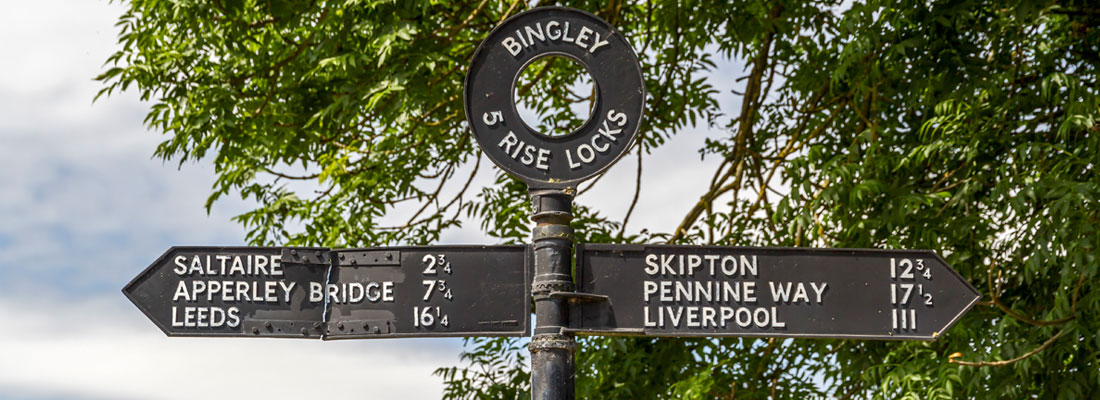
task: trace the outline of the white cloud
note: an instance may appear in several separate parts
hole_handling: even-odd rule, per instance
[[[59,397],[124,398],[136,399],[253,398],[426,398],[438,397],[442,389],[441,379],[430,375],[435,368],[457,363],[458,340],[452,339],[330,341],[282,339],[169,338],[164,336],[135,309],[119,300],[120,295],[77,302],[30,302],[10,297],[0,297],[0,320],[19,323],[6,325],[0,332],[0,397],[7,397],[3,393],[43,393]]]
[[[4,73],[0,75],[0,90],[9,94],[26,95],[70,90],[72,81],[83,81],[92,84],[90,72],[95,72],[113,50],[117,31],[113,25],[122,11],[120,3],[109,4],[105,1],[80,1],[45,0],[30,2],[16,2],[5,5],[5,12],[0,15],[0,37],[6,38],[0,44],[3,55],[13,56],[0,65]],[[88,72],[85,66],[96,68]]]
[[[699,126],[685,128],[668,139],[662,147],[656,149],[643,160],[642,185],[638,203],[627,226],[627,234],[647,229],[651,232],[672,232],[705,192],[721,159],[713,156],[701,160],[698,151],[704,145],[706,138],[719,139],[729,134],[726,130],[707,127],[705,121]],[[592,207],[617,220],[621,220],[628,210],[635,191],[636,182],[637,156],[636,152],[626,155],[610,168],[591,190],[578,197],[577,202]],[[732,94],[729,89],[743,90],[744,82],[737,83],[735,72],[742,69],[742,64],[720,59],[717,63],[718,69],[708,74],[714,87],[719,93],[717,100],[720,107],[727,112],[739,110],[740,97]],[[715,208],[722,209],[722,202],[718,201]]]
[[[209,217],[201,207],[215,176],[209,163],[177,168],[149,158],[161,137],[141,125],[148,107],[133,92],[90,103],[101,84],[92,80],[116,45],[114,24],[122,9],[119,3],[50,0],[12,3],[0,15],[0,54],[18,55],[0,64],[0,322],[0,397],[46,398],[330,398],[432,398],[440,395],[441,383],[432,370],[457,363],[457,339],[318,341],[246,339],[187,339],[166,337],[117,291],[170,245],[240,244],[244,230],[229,219],[251,205],[230,197],[218,203]],[[707,186],[715,161],[700,161],[696,152],[705,137],[723,133],[701,128],[683,131],[646,161],[642,197],[628,230],[671,230]],[[577,199],[618,219],[625,212],[633,192],[635,159],[628,155],[590,192]],[[442,243],[490,243],[474,221],[444,234]],[[496,167],[486,158],[467,196],[471,197],[492,180]],[[402,223],[401,210],[388,217]],[[735,109],[720,99],[724,108]]]
[[[209,217],[201,207],[214,179],[210,165],[187,165],[180,171],[149,158],[160,137],[144,128],[141,122],[148,108],[131,92],[91,103],[101,84],[92,80],[102,69],[101,64],[116,47],[114,23],[122,9],[117,3],[44,1],[19,3],[0,15],[0,37],[20,39],[0,41],[0,54],[20,55],[0,65],[0,212],[0,290],[28,292],[45,288],[67,290],[78,288],[93,290],[108,285],[114,290],[171,244],[239,244],[244,230],[228,219],[248,207],[244,202],[230,200],[219,203]]]

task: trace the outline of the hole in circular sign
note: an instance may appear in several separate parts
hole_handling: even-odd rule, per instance
[[[550,137],[563,137],[573,133],[588,121],[597,103],[595,85],[591,75],[581,63],[569,57],[553,55],[535,59],[526,65],[515,81],[513,97],[518,113],[525,124],[539,134]]]

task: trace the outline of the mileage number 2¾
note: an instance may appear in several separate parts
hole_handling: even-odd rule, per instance
[[[453,270],[451,264],[446,258],[446,254],[427,254],[422,259],[423,268],[422,275],[426,278],[422,281],[425,288],[425,292],[422,299],[425,303],[430,302],[434,297],[439,296],[449,301],[453,300],[453,294],[445,279],[438,279],[444,275],[451,275]],[[440,306],[414,306],[413,326],[419,328],[426,328],[434,326],[437,322],[441,326],[449,326],[448,316],[442,310]]]

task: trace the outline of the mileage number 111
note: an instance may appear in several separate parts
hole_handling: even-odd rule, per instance
[[[909,307],[914,299],[926,306],[933,306],[933,294],[924,290],[922,283],[917,283],[918,279],[932,280],[931,268],[925,266],[922,258],[913,260],[905,258],[901,259],[890,258],[890,278],[898,282],[890,284],[891,302],[895,307],[892,311],[892,328],[897,331],[915,331],[917,327],[917,319],[916,310]]]

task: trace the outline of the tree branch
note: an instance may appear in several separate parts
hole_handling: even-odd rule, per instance
[[[967,366],[993,366],[997,367],[1007,365],[1018,362],[1037,354],[1049,347],[1059,338],[1069,332],[1069,327],[1065,327],[1056,334],[1041,345],[1029,352],[1017,357],[1008,360],[994,361],[980,361],[974,362],[955,359],[963,354],[956,352],[949,356],[949,363]]]
[[[669,242],[674,242],[682,238],[714,200],[720,194],[733,189],[735,184],[739,188],[743,177],[746,143],[752,135],[758,107],[761,103],[761,84],[769,64],[769,57],[772,50],[772,42],[775,35],[775,27],[771,24],[765,33],[757,54],[753,61],[753,67],[746,87],[734,149],[727,159],[736,165],[737,177],[733,184],[725,185],[725,181],[731,174],[726,174],[718,182],[714,182],[708,191],[685,217],[675,231]],[[776,5],[769,12],[769,22],[774,22],[779,16],[783,9],[782,5]],[[729,164],[723,161],[723,166]]]
[[[279,178],[294,180],[309,180],[314,179],[320,176],[320,174],[314,174],[302,176],[298,176],[290,175],[278,172],[273,170],[266,166],[262,166],[262,169],[266,172]]]
[[[638,158],[636,174],[636,186],[633,198],[629,208],[624,218],[618,235],[620,240],[623,238],[627,224],[632,214],[639,199],[641,184],[641,180],[643,164],[643,148],[640,144],[635,146],[638,148]]]
[[[1018,313],[1012,310],[999,299],[1000,286],[999,283],[1000,273],[998,270],[998,285],[994,289],[993,280],[993,270],[997,263],[994,261],[990,263],[989,273],[986,280],[989,288],[992,304],[1010,316],[1023,322],[1036,326],[1050,326],[1063,324],[1076,318],[1075,315],[1056,320],[1046,321],[1035,320]]]

